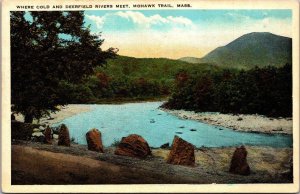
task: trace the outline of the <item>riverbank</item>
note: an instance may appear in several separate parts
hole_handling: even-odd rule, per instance
[[[235,115],[231,114],[211,113],[203,112],[197,113],[193,111],[177,110],[171,110],[162,108],[160,109],[164,111],[169,113],[182,119],[186,119],[199,121],[205,123],[217,126],[229,128],[237,131],[272,134],[293,134],[293,123],[292,118],[271,118],[260,115],[249,115],[241,114]]]
[[[55,112],[51,112],[49,116],[47,116],[43,117],[39,120],[34,119],[33,122],[34,124],[49,125],[51,126],[53,124],[58,123],[67,118],[81,113],[87,112],[91,110],[91,104],[116,104],[116,105],[120,104],[133,103],[148,102],[152,102],[163,101],[167,99],[167,97],[160,97],[144,98],[140,97],[140,98],[136,97],[136,98],[107,98],[100,99],[92,103],[86,104],[70,104],[63,106],[59,106],[57,107],[61,110]],[[17,121],[24,122],[24,116],[21,114],[15,114],[15,118]]]
[[[41,118],[39,121],[35,120],[32,122],[35,124],[40,123],[38,124],[45,125],[49,125],[51,126],[53,124],[58,123],[67,118],[75,115],[80,113],[87,112],[91,110],[91,108],[89,105],[85,104],[70,104],[68,105],[59,107],[60,110],[54,113],[53,112],[48,116]],[[19,121],[23,122],[24,120],[24,119],[23,115],[19,114],[18,114],[16,115],[15,116],[17,121]]]
[[[190,167],[167,164],[165,160],[170,150],[166,149],[152,149],[152,156],[145,159],[140,159],[122,156],[114,155],[114,147],[105,148],[105,153],[92,152],[87,150],[87,146],[75,144],[71,144],[71,147],[58,146],[56,142],[50,145],[35,142],[23,141],[14,141],[12,147],[12,184],[137,184],[188,183],[202,184],[221,183],[225,184],[242,183],[290,183],[291,181],[287,175],[290,169],[290,159],[292,156],[292,148],[277,148],[250,146],[246,147],[248,154],[248,162],[252,173],[248,176],[235,175],[228,172],[231,157],[236,147],[216,148],[203,148],[195,150],[196,163],[196,167]]]

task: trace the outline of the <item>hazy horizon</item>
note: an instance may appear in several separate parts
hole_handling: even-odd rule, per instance
[[[85,11],[85,25],[90,27],[92,33],[101,33],[104,39],[103,50],[111,47],[118,48],[120,55],[142,58],[163,58],[178,59],[184,57],[195,57],[200,58],[202,57],[217,47],[224,46],[235,39],[245,34],[253,32],[269,32],[281,36],[292,37],[292,14],[291,10],[166,10],[120,11],[114,10],[108,11],[94,10],[92,11]]]
[[[292,37],[292,14],[291,10],[145,10],[140,11],[96,10],[84,11],[84,26],[90,28],[92,34],[101,34],[101,38],[105,40],[101,48],[105,50],[111,47],[119,49],[119,55],[141,58],[161,58],[178,59],[184,57],[194,57],[201,58],[211,51],[220,46],[224,46],[243,35],[254,32],[269,32],[279,36]],[[32,20],[31,15],[25,14],[26,20]]]
[[[161,56],[159,57],[152,57],[136,56],[132,56],[120,54],[117,55],[128,57],[141,58],[139,59],[146,58],[162,58],[174,60],[178,60],[182,58],[201,58],[203,57],[210,52],[216,49],[217,48],[219,48],[217,47],[215,48],[214,48],[210,51],[204,55],[200,57],[198,56],[184,56],[177,58],[170,58]],[[237,39],[235,39],[230,41],[224,45],[219,46],[221,47],[225,46],[235,40]],[[253,33],[257,33],[255,32],[250,32],[248,33],[247,34]],[[286,36],[282,36],[285,37],[290,38],[292,37]],[[263,33],[271,33],[269,32],[260,32]],[[275,34],[274,35],[280,36],[282,35]],[[244,35],[246,35],[245,33]],[[241,36],[243,36],[242,34]],[[238,36],[237,38],[239,38]]]

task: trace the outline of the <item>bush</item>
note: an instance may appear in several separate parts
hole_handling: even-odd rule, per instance
[[[34,128],[39,128],[40,125],[36,124],[25,123],[17,121],[12,121],[11,124],[11,139],[26,140],[30,140]]]

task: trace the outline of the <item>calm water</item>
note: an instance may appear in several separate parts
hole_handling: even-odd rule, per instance
[[[61,122],[56,124],[56,126],[63,123],[67,125],[70,131],[70,135],[75,138],[75,142],[82,144],[86,144],[85,133],[92,128],[96,128],[100,130],[102,134],[102,139],[104,146],[110,146],[115,140],[119,141],[121,138],[130,134],[139,134],[147,141],[151,147],[158,147],[165,143],[169,142],[171,144],[175,134],[188,141],[198,147],[204,146],[209,147],[234,146],[243,144],[248,145],[260,145],[276,147],[288,147],[292,146],[292,136],[288,135],[270,135],[251,133],[237,132],[229,129],[206,124],[195,121],[180,119],[163,111],[158,109],[162,102],[148,102],[146,103],[131,103],[119,105],[91,105],[92,110],[89,112],[78,114],[66,119]],[[191,129],[197,130],[192,132]]]

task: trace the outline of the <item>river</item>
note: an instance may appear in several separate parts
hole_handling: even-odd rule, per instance
[[[87,105],[91,107],[91,111],[78,114],[68,118],[54,125],[57,126],[63,123],[66,124],[70,131],[70,136],[74,138],[77,143],[82,144],[86,144],[85,133],[92,128],[96,128],[100,130],[102,134],[102,139],[104,146],[110,146],[116,141],[120,141],[122,137],[124,137],[130,134],[136,134],[140,135],[148,142],[151,147],[159,147],[163,144],[167,143],[171,144],[174,137],[176,134],[197,147],[205,146],[206,147],[216,147],[246,145],[251,145],[277,147],[292,147],[292,136],[288,135],[272,134],[273,135],[252,133],[240,132],[225,128],[211,125],[191,120],[184,120],[158,109],[162,102],[144,102],[142,103],[132,103],[112,105],[113,104],[101,105]]]

